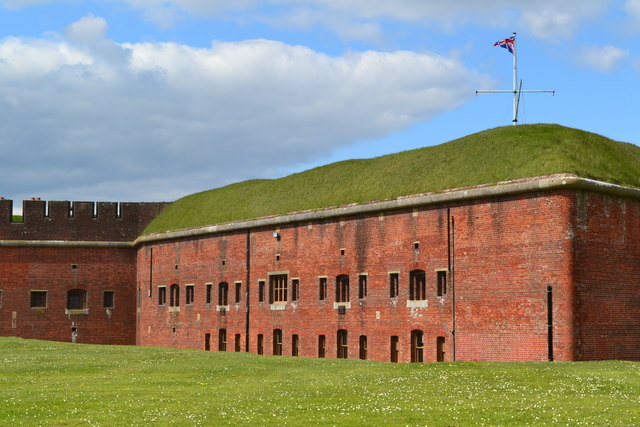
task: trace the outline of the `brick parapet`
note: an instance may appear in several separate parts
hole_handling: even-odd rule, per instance
[[[13,201],[0,199],[0,241],[98,241],[131,242],[142,232],[148,223],[160,213],[168,204],[164,203],[135,203],[50,201],[30,200],[23,202],[22,221],[13,221],[12,213],[13,209]]]

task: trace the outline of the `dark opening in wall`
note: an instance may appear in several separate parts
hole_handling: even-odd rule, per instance
[[[437,270],[437,296],[442,296],[446,294],[447,292],[447,271],[443,270],[439,270],[438,272]]]
[[[222,328],[223,329],[219,329],[218,350],[221,351],[226,351],[227,347],[227,333],[226,329]]]
[[[358,277],[358,294],[360,299],[366,298],[367,294],[367,275],[365,274],[360,274]]]
[[[178,284],[172,284],[170,288],[170,304],[169,302],[170,307],[177,307],[181,304],[180,303],[179,299],[180,289]]]
[[[185,304],[190,305],[194,303],[195,294],[195,290],[194,285],[186,285],[185,290]]]
[[[319,335],[318,338],[318,357],[320,358],[324,358],[326,354],[326,336],[324,335]]]
[[[419,363],[424,361],[424,351],[423,332],[420,330],[412,330],[411,333],[411,363]]]
[[[220,306],[224,306],[228,305],[228,283],[226,282],[220,282],[218,288],[218,305]]]
[[[296,357],[298,356],[299,338],[297,334],[293,334],[292,337],[292,346],[291,355]]]
[[[241,282],[236,282],[235,285],[235,303],[240,303],[241,301]]]
[[[111,309],[114,308],[115,296],[115,291],[104,291],[103,294],[103,308],[107,309]]]
[[[327,277],[319,277],[319,300],[326,300],[327,298]]]
[[[265,299],[265,281],[263,280],[259,280],[258,283],[258,300],[259,302],[263,302]]]
[[[282,348],[283,344],[282,337],[282,330],[280,329],[274,329],[273,332],[273,355],[278,355],[278,356],[282,355]]]
[[[399,347],[399,337],[397,336],[391,336],[390,343],[390,361],[393,363],[397,363],[398,361]]]
[[[348,358],[348,340],[347,331],[343,329],[337,330],[337,358],[341,358],[345,359]]]
[[[47,308],[47,291],[41,290],[33,290],[30,294],[30,308]]]
[[[349,297],[349,275],[340,275],[336,277],[336,302],[349,302],[350,298]]]
[[[262,334],[258,334],[257,337],[257,354],[261,355],[264,354],[264,335]]]
[[[389,273],[389,284],[390,298],[394,298],[398,297],[399,293],[399,273]]]
[[[236,352],[240,352],[241,350],[241,335],[239,334],[235,334],[234,351]]]
[[[409,300],[426,300],[426,276],[424,270],[414,270],[410,272]]]
[[[445,351],[444,347],[445,343],[445,337],[443,336],[439,336],[436,340],[436,358],[437,362],[444,362],[445,360]]]
[[[67,309],[72,310],[81,310],[86,309],[87,305],[87,291],[79,289],[74,289],[67,292]]]
[[[211,284],[206,284],[206,304],[211,304],[212,300],[212,291],[213,285]]]
[[[211,349],[211,335],[210,333],[206,333],[205,335],[205,339],[204,346],[205,351],[210,351]]]
[[[291,280],[291,300],[296,302],[299,298],[299,279],[296,278]]]
[[[360,335],[359,340],[359,358],[363,360],[367,360],[367,336],[365,335]]]
[[[158,305],[160,305],[161,306],[166,304],[166,294],[167,296],[166,287],[164,286],[159,286],[158,289]]]

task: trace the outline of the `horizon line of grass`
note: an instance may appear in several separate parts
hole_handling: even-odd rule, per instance
[[[633,187],[640,187],[640,148],[632,144],[617,142],[599,135],[557,125],[540,124],[496,128],[471,135],[440,145],[411,150],[374,158],[342,161],[273,180],[265,179],[250,180],[187,196],[169,205],[142,233],[147,234],[308,210],[394,198],[410,195],[525,178],[565,173]]]

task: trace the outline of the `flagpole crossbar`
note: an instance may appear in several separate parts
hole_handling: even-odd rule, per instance
[[[506,93],[513,94],[513,125],[517,125],[518,121],[518,113],[521,93],[551,93],[555,96],[555,90],[522,90],[522,80],[520,80],[520,84],[518,89],[517,82],[517,54],[516,33],[514,32],[512,37],[500,41],[495,43],[494,46],[499,46],[506,49],[513,54],[513,90],[476,90],[476,95],[490,93]]]

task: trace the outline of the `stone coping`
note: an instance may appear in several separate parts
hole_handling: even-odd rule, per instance
[[[194,228],[152,234],[139,237],[133,242],[134,246],[161,241],[191,238],[221,233],[260,228],[275,228],[285,225],[365,214],[371,214],[426,206],[502,196],[569,188],[587,190],[600,193],[606,193],[628,198],[640,199],[640,189],[631,188],[567,174],[547,176],[523,179],[443,191],[444,192],[403,196],[396,199],[349,205],[333,208],[295,213],[277,216],[238,221]]]

